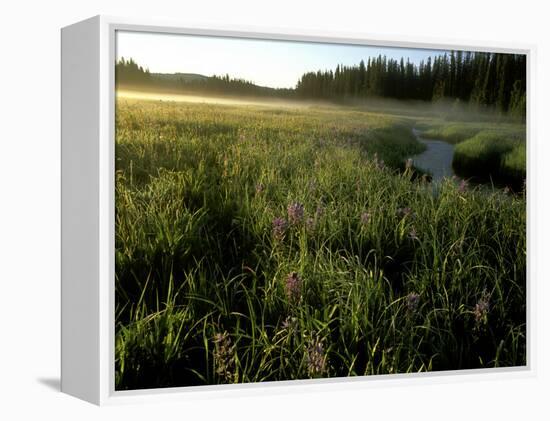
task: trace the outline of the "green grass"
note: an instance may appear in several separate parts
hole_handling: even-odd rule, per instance
[[[422,132],[422,136],[429,139],[437,139],[444,140],[449,143],[456,144],[474,136],[482,130],[479,125],[475,125],[460,123],[455,123],[453,124],[449,124],[432,127]]]
[[[482,131],[473,137],[457,145],[453,158],[453,168],[459,175],[470,176],[474,175],[479,178],[488,178],[518,186],[522,186],[526,173],[526,148],[524,140],[517,136],[495,131]]]
[[[526,146],[522,141],[511,150],[506,153],[501,157],[500,166],[500,171],[508,177],[509,179],[521,181],[521,180],[525,180],[527,168],[526,170]]]
[[[396,171],[407,157],[422,150],[406,120],[356,110],[304,108],[297,109],[118,100],[116,122],[116,389],[124,389],[364,375],[523,365],[526,361],[525,338],[526,215],[524,194],[510,195],[498,190],[466,188],[448,179],[437,188],[416,179],[410,171]],[[282,218],[288,224],[284,232],[274,232],[273,219]],[[303,205],[303,216],[298,210],[289,216],[288,205]],[[519,152],[511,148],[507,160],[513,166]]]
[[[442,140],[456,145],[453,163],[453,169],[458,175],[468,178],[474,178],[480,181],[489,180],[502,184],[507,184],[517,189],[521,189],[526,176],[526,161],[525,126],[517,123],[467,122],[442,122],[429,120],[419,121],[418,127],[423,128],[421,136],[425,138]]]

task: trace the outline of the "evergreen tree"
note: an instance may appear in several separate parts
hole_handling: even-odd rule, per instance
[[[180,79],[163,79],[140,66],[131,59],[122,58],[117,62],[115,79],[117,84],[153,86],[190,92],[201,92],[261,95],[325,99],[344,98],[362,98],[385,97],[409,100],[435,101],[446,98],[495,108],[502,112],[509,112],[521,118],[525,118],[526,90],[526,55],[453,51],[430,57],[416,65],[403,57],[398,60],[384,56],[368,57],[367,61],[361,60],[357,66],[337,65],[334,71],[330,69],[320,70],[305,73],[298,81],[295,89],[276,89],[259,87],[248,81],[232,78],[228,75],[200,78],[196,80]]]

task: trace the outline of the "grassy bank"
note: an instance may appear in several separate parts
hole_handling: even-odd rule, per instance
[[[521,189],[526,175],[526,148],[525,141],[513,135],[490,131],[482,131],[473,137],[462,142],[456,146],[453,158],[453,168],[457,174],[467,177],[474,176],[479,179],[485,179],[513,186],[515,190]]]
[[[474,136],[482,130],[482,126],[475,124],[453,123],[455,124],[446,124],[428,127],[428,129],[422,132],[422,136],[429,139],[437,139],[445,141],[452,144],[456,144]]]
[[[468,178],[473,178],[483,181],[491,180],[497,183],[510,185],[516,189],[521,189],[526,176],[526,159],[525,126],[520,124],[500,123],[462,123],[447,123],[425,124],[422,137],[442,140],[456,145],[453,161],[453,169],[458,175]]]
[[[405,158],[423,150],[412,134],[410,125],[402,120],[343,108],[278,108],[124,100],[117,103],[116,128],[116,389],[122,389],[279,380],[521,365],[525,364],[525,266],[526,232],[525,196],[473,189],[447,180],[437,189],[414,179],[410,171],[396,172]],[[511,149],[508,161],[512,167],[518,158]]]

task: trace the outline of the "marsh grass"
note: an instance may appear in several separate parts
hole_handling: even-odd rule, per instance
[[[407,157],[423,150],[405,120],[346,109],[292,109],[118,100],[116,120],[116,389],[125,389],[365,375],[521,365],[526,364],[525,333],[526,219],[524,194],[509,195],[501,191],[476,188],[461,189],[452,179],[435,186],[421,181],[410,168],[399,171]],[[513,148],[509,160],[514,162]]]
[[[514,186],[515,191],[522,188],[526,175],[526,149],[525,140],[513,134],[486,130],[480,132],[473,137],[462,142],[456,146],[453,158],[453,169],[459,174],[465,176],[475,176],[481,179],[489,179]]]
[[[430,139],[438,139],[456,145],[453,161],[453,169],[460,176],[477,180],[483,182],[489,181],[510,186],[515,190],[521,190],[526,176],[526,158],[525,125],[517,123],[501,122],[439,122],[435,120],[424,120],[417,125],[422,128],[422,137]]]

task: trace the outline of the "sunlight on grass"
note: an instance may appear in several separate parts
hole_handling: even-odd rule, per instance
[[[152,101],[153,97],[120,95],[117,102],[116,123],[116,389],[126,389],[397,373],[522,365],[526,363],[525,332],[526,232],[525,191],[516,194],[448,179],[434,186],[404,165],[405,159],[424,150],[411,131],[414,120],[341,107],[313,108],[264,107],[250,101],[215,104],[210,100]],[[515,146],[506,152],[504,164],[516,168],[523,152]],[[472,151],[467,141],[456,146]]]

